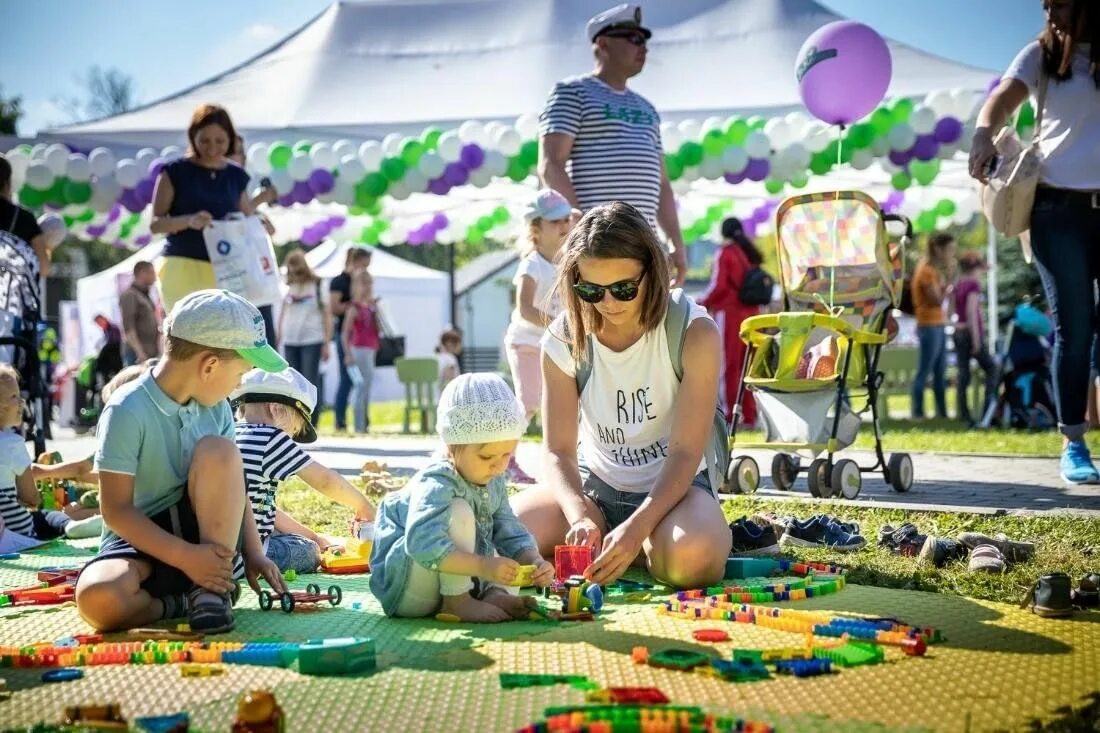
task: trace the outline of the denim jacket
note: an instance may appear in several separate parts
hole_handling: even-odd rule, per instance
[[[509,504],[504,476],[495,477],[486,487],[476,486],[463,479],[448,460],[439,460],[417,473],[402,490],[389,493],[383,500],[377,513],[375,536],[370,558],[370,589],[379,600],[386,614],[393,615],[405,590],[412,561],[435,571],[440,561],[455,550],[455,545],[449,534],[450,504],[455,498],[467,501],[473,510],[476,524],[475,554],[488,557],[496,553],[516,560],[524,551],[538,549],[534,539],[515,516]]]

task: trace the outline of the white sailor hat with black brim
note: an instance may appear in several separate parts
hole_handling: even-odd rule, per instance
[[[586,25],[586,35],[592,43],[600,36],[611,32],[624,31],[636,31],[642,33],[647,40],[652,37],[652,32],[642,25],[642,11],[640,6],[632,4],[620,4],[606,10],[591,18]]]
[[[317,388],[295,369],[289,367],[279,372],[267,372],[260,369],[253,369],[245,374],[240,385],[229,397],[234,409],[249,403],[276,403],[286,405],[296,410],[304,419],[302,430],[296,435],[291,436],[296,442],[311,443],[317,440],[317,432],[310,419],[317,402]]]

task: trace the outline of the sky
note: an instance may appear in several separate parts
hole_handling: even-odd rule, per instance
[[[134,78],[139,103],[148,103],[205,80],[255,55],[321,13],[331,0],[189,0],[185,2],[121,0],[1,0],[5,19],[0,25],[0,95],[21,96],[24,112],[18,130],[20,135],[31,137],[40,129],[72,121],[58,100],[81,95],[78,78],[93,65],[116,68]],[[1004,70],[1018,51],[1040,30],[1043,21],[1040,0],[818,0],[841,15],[869,24],[885,36],[946,58],[994,70]],[[592,0],[594,14],[614,0]]]

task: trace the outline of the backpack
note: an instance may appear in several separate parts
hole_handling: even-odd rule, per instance
[[[725,493],[730,456],[728,437],[729,429],[720,401],[716,400],[711,435],[704,450],[704,457],[712,491]],[[664,325],[670,358],[677,380],[682,382],[683,372],[682,356],[685,337],[690,321],[690,302],[681,289],[673,289],[670,294],[669,306]],[[576,364],[575,373],[578,395],[582,393],[592,374],[593,351],[592,336],[587,337],[586,360]]]
[[[757,265],[746,272],[739,290],[739,299],[743,305],[766,305],[771,304],[775,282],[774,277]]]

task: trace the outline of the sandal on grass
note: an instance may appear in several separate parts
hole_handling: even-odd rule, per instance
[[[227,632],[234,628],[235,623],[229,594],[218,594],[200,586],[195,586],[188,595],[189,607],[189,622],[192,632],[207,634],[215,634]]]

